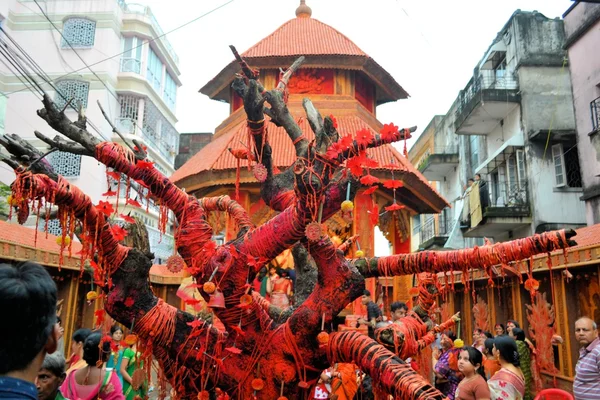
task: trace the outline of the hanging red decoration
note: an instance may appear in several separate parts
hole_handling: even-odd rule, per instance
[[[400,205],[397,203],[393,203],[392,205],[385,207],[385,210],[391,212],[398,211],[404,209],[405,207],[404,205]]]
[[[216,289],[216,285],[212,282],[208,281],[210,282],[205,282],[203,285],[203,290],[205,293],[210,294],[214,293]]]
[[[391,179],[393,180],[387,180],[383,181],[383,185],[385,188],[392,189],[396,189],[400,188],[404,186],[402,181],[398,180],[395,180]]]
[[[263,164],[259,163],[254,165],[253,170],[253,174],[256,179],[260,182],[262,183],[262,182],[266,181],[268,173],[266,168]]]
[[[367,186],[370,186],[374,184],[379,182],[379,179],[369,174],[368,174],[360,178],[360,183]]]
[[[184,268],[185,267],[185,263],[184,259],[180,256],[176,254],[172,255],[167,259],[166,266],[169,271],[173,273],[177,273],[181,272]]]
[[[311,222],[306,226],[305,230],[305,234],[308,240],[314,242],[320,240],[323,234],[323,232],[320,224],[316,222]]]
[[[391,142],[397,139],[398,134],[398,130],[399,128],[392,123],[388,124],[384,124],[380,132],[381,138],[386,142]]]
[[[253,390],[259,391],[263,389],[264,387],[264,381],[260,378],[254,378],[251,383],[251,386]]]

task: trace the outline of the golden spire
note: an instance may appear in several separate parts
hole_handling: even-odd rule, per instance
[[[305,4],[305,0],[300,0],[300,6],[297,8],[295,13],[297,18],[310,18],[312,14],[312,11],[310,7]]]

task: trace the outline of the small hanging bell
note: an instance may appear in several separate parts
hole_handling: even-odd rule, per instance
[[[215,290],[215,292],[209,296],[209,298],[208,307],[213,308],[225,308],[225,301],[224,296],[222,292],[218,290]]]

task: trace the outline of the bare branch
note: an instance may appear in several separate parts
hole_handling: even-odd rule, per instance
[[[68,141],[57,135],[54,139],[48,137],[38,131],[34,131],[35,136],[46,143],[52,147],[64,152],[68,152],[74,154],[78,154],[93,157],[93,153],[79,144],[71,141]]]
[[[142,160],[146,157],[140,158],[138,154],[138,153],[130,144],[116,127],[107,115],[101,104],[99,100],[97,100],[97,104],[100,109],[103,116],[107,122],[108,122],[112,129],[112,132],[116,133],[121,139],[126,146],[137,156],[135,157]],[[139,149],[141,149],[141,146],[138,146]]]

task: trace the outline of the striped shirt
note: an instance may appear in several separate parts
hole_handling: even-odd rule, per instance
[[[576,366],[576,373],[573,388],[575,400],[600,400],[600,338],[596,338],[593,342],[586,347],[581,349],[579,359]]]

